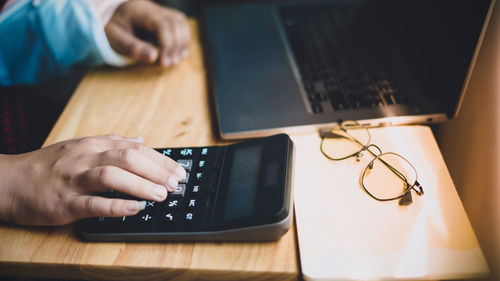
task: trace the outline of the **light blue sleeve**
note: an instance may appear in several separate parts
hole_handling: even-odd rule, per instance
[[[5,86],[17,84],[32,84],[45,81],[69,73],[75,65],[82,65],[90,67],[106,63],[117,66],[126,64],[125,60],[112,50],[105,34],[103,25],[93,13],[91,8],[87,2],[83,0],[20,0],[0,14],[0,85]]]

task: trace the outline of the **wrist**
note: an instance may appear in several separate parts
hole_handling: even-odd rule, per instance
[[[105,1],[99,0],[86,0],[95,20],[94,27],[94,39],[100,55],[105,63],[113,66],[122,67],[133,63],[133,60],[118,53],[110,46],[109,40],[105,32],[105,28],[111,18],[120,5],[128,1],[129,0],[109,0]]]
[[[13,155],[4,155],[0,154],[0,216],[0,220],[8,222],[14,222],[12,216],[12,211],[14,207],[17,186],[16,181],[16,176],[20,176],[14,172],[19,162],[19,156]]]

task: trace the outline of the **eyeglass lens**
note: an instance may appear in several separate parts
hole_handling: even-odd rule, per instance
[[[410,187],[416,180],[416,172],[409,162],[399,155],[394,153],[385,153],[376,158],[373,159],[365,170],[362,176],[362,183],[367,192],[379,200],[389,200],[400,197],[406,193]]]
[[[361,151],[368,144],[370,140],[370,136],[368,130],[365,128],[350,129],[347,125],[343,131],[341,128],[336,128],[330,131],[327,137],[323,139],[322,147],[323,153],[332,159],[337,160],[344,159],[349,157],[354,156]]]

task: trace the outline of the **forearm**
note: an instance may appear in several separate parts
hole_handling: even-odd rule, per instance
[[[0,46],[0,85],[7,86],[15,84],[31,84],[52,79],[70,72],[74,64],[83,64],[90,66],[106,63],[114,65],[124,65],[125,61],[111,49],[104,30],[104,26],[98,16],[94,15],[94,10],[87,1],[79,0],[46,0],[41,2],[29,1],[22,1],[16,2],[0,14],[0,42],[9,42]]]

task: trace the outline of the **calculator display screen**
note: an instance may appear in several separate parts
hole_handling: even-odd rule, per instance
[[[258,139],[251,142],[237,143],[229,146],[225,152],[213,210],[214,212],[210,226],[217,229],[232,229],[238,227],[258,226],[275,223],[285,218],[289,210],[289,203],[284,200],[289,197],[289,186],[286,180],[289,173],[288,166],[290,147],[289,138],[285,135],[278,135],[273,137]]]
[[[258,145],[256,146],[251,146],[241,147],[234,150],[232,162],[232,167],[227,184],[226,196],[224,206],[224,211],[223,218],[225,221],[248,217],[254,215],[256,206],[257,189],[259,178],[259,169],[261,160],[262,146]]]

